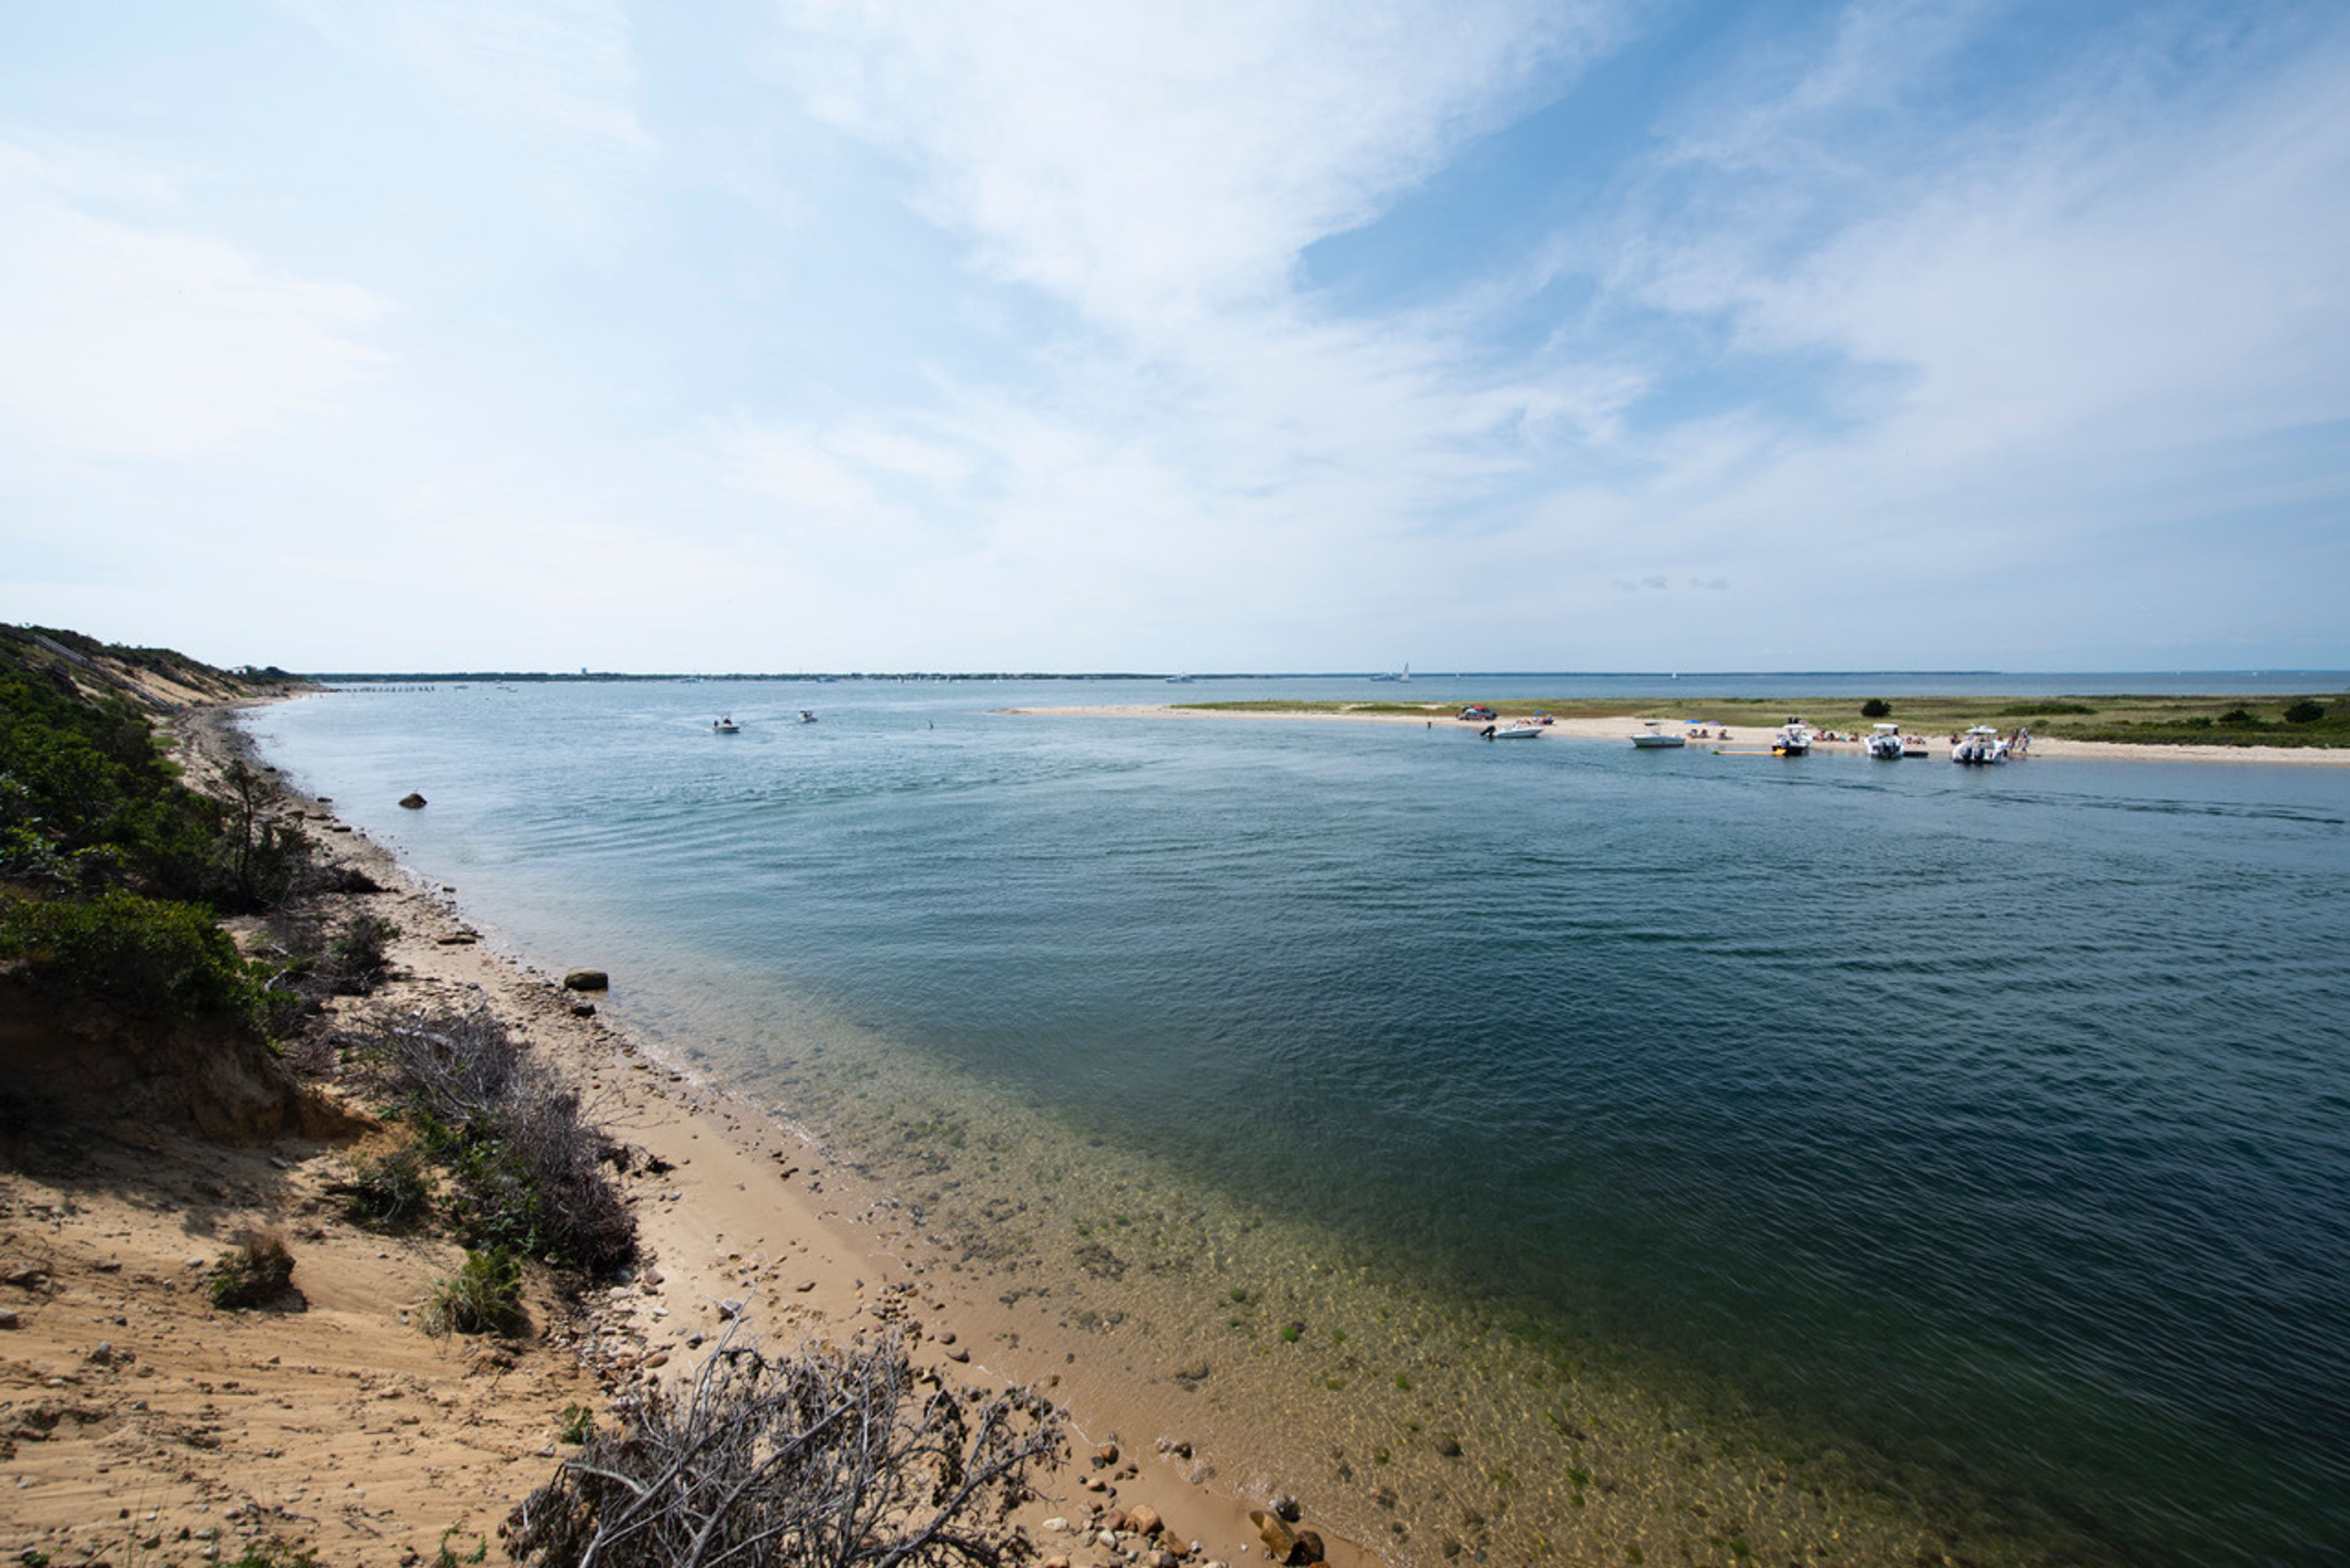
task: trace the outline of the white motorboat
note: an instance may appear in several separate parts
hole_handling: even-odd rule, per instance
[[[1772,754],[1783,756],[1806,756],[1812,747],[1813,736],[1808,725],[1799,718],[1791,717],[1784,727],[1773,736]]]
[[[1679,731],[1666,732],[1658,721],[1643,721],[1644,729],[1629,736],[1632,744],[1638,749],[1667,749],[1685,747],[1687,742],[1686,733]]]
[[[2003,763],[2009,760],[2010,747],[1994,728],[1987,725],[1977,725],[1968,730],[1951,750],[1951,762],[1965,765],[1987,765]]]
[[[723,734],[731,734],[739,732],[740,727],[730,716],[723,716],[713,720],[712,726],[713,732]]]
[[[1535,720],[1523,718],[1514,720],[1503,726],[1489,725],[1480,732],[1487,740],[1498,740],[1537,739],[1543,734],[1543,725]]]
[[[1878,760],[1901,760],[1904,754],[1904,744],[1898,723],[1878,722],[1875,724],[1865,743],[1867,756]]]
[[[797,722],[804,724],[817,722],[817,716],[811,710],[799,710]]]

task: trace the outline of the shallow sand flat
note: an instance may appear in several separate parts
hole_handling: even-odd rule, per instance
[[[2350,767],[2350,748],[2178,745],[2076,741],[2034,736],[2029,760],[2081,759],[2202,762]],[[995,711],[1013,716],[1371,723],[1457,732],[1472,736],[1482,725],[1441,715],[1425,717],[1386,713],[1264,712],[1191,710],[1165,703],[1002,709]],[[1545,737],[1627,743],[1643,722],[1638,714],[1616,717],[1556,719]],[[1768,727],[1734,728],[1730,751],[1767,750],[1772,732]],[[1929,734],[1929,760],[1948,762],[1949,737]],[[1861,742],[1820,742],[1815,751],[1861,753]],[[1717,741],[1691,741],[1690,750],[1726,744]]]

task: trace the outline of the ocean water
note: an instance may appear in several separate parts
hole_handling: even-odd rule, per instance
[[[655,1044],[817,1128],[900,1194],[907,1246],[1003,1280],[1166,1380],[1169,1407],[1278,1450],[1330,1519],[1412,1561],[1909,1561],[2320,1563],[2350,1552],[2350,769],[2045,759],[1994,771],[1822,755],[1793,762],[1570,742],[1488,747],[1448,728],[1003,717],[1001,706],[1293,695],[1557,697],[1690,690],[1661,676],[1347,682],[474,685],[309,698],[255,712],[266,754],[437,881],[504,945],[551,966],[589,961],[616,971],[615,1012]],[[1702,677],[1708,693],[2328,690],[2339,677]]]

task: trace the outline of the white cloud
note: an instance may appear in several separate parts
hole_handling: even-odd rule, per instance
[[[654,168],[658,147],[640,113],[641,85],[630,24],[615,0],[280,0],[353,60],[372,71],[386,62],[404,63],[468,130],[469,156],[488,161],[527,211],[552,216],[568,234],[613,243],[623,234],[620,195]]]
[[[1478,0],[1446,5],[1314,0],[1102,5],[1072,0],[910,8],[864,6],[851,0],[787,0],[784,68],[818,117],[914,161],[931,216],[975,241],[977,261],[993,275],[1047,290],[1101,322],[1155,339],[1188,329],[1208,312],[1274,301],[1305,245],[1364,221],[1474,134],[1507,122],[1544,80],[1596,47],[1613,7]]]
[[[278,0],[283,5],[354,56],[396,55],[411,62],[447,99],[473,119],[520,137],[551,142],[601,145],[611,151],[637,154],[652,148],[637,109],[639,81],[629,21],[615,0],[403,0],[380,5],[362,0]]]
[[[190,233],[141,227],[85,211],[47,163],[19,148],[0,148],[0,410],[47,444],[109,456],[175,457],[237,444],[302,415],[333,408],[338,392],[371,371],[383,358],[361,336],[385,311],[384,302],[366,289],[295,276],[232,244]]]
[[[1874,119],[1965,43],[1981,7],[1855,6],[1820,66],[1774,94],[1731,105],[1674,145],[1661,170],[1667,182],[1702,163],[1723,182],[1696,190],[1660,238],[1631,248],[1614,282],[1629,296],[1680,313],[1726,315],[1736,348],[1769,353],[1830,351],[1849,365],[1885,370],[1858,415],[1893,429],[1913,457],[1957,460],[2087,441],[2153,447],[2350,416],[2350,298],[2338,283],[2350,251],[2350,125],[2338,105],[2349,48],[2339,33],[2310,39],[2299,61],[2264,57],[2262,43],[2215,41],[2190,26],[2112,39],[2002,110],[1936,130],[1922,109],[1898,133],[1872,140]]]

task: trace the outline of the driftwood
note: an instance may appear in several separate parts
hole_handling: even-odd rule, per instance
[[[1027,1498],[1031,1469],[1055,1467],[1066,1454],[1059,1411],[1031,1390],[954,1391],[917,1376],[897,1338],[844,1348],[806,1347],[790,1358],[770,1358],[729,1331],[687,1386],[646,1392],[618,1430],[592,1433],[578,1455],[513,1512],[504,1530],[513,1559],[532,1568],[989,1568],[1024,1562],[1035,1548],[1005,1523],[1010,1510]]]

